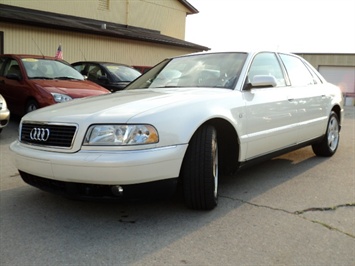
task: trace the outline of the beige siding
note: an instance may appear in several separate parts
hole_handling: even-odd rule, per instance
[[[49,56],[54,56],[58,46],[61,42],[63,51],[64,59],[70,63],[82,60],[92,60],[118,62],[131,65],[153,66],[165,58],[178,55],[194,52],[193,50],[135,41],[105,37],[101,37],[85,34],[60,31],[23,26],[17,26],[0,22],[0,27],[4,34],[4,53],[33,54],[43,54]]]
[[[321,66],[355,66],[355,54],[298,54],[307,60],[310,63],[317,69]]]
[[[81,17],[94,19],[108,21],[118,23],[124,23],[126,19],[125,20],[126,10],[126,0],[59,0],[3,0],[4,4],[38,10]],[[107,5],[103,4],[107,2]],[[106,5],[108,9],[105,8]]]
[[[185,24],[187,9],[183,6],[177,1],[163,0],[141,0],[139,1],[130,1],[129,8],[128,24],[134,26],[158,30],[164,35],[166,35],[181,39],[185,39]]]
[[[0,3],[21,7],[69,15],[81,17],[127,25],[141,27],[160,31],[164,35],[184,39],[185,35],[185,22],[187,10],[178,0],[62,0],[58,1],[54,0],[2,0]]]

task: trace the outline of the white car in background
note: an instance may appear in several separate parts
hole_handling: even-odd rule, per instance
[[[164,186],[181,184],[186,205],[190,208],[208,210],[216,207],[218,199],[218,179],[220,174],[231,173],[242,167],[310,144],[317,156],[332,156],[338,148],[340,127],[343,116],[343,97],[339,88],[329,83],[308,63],[298,56],[287,53],[261,51],[257,52],[234,52],[193,54],[166,59],[133,82],[123,91],[69,102],[44,108],[28,114],[21,119],[19,139],[10,145],[16,156],[16,165],[24,181],[43,190],[76,197],[124,197],[145,188],[159,194],[169,191]]]
[[[10,112],[8,108],[7,109],[7,104],[5,100],[1,94],[0,95],[0,134],[2,131],[2,129],[8,125],[10,118]]]

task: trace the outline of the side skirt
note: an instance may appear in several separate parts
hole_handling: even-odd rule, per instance
[[[237,171],[243,168],[243,169],[248,167],[253,166],[267,160],[269,160],[276,157],[290,152],[299,149],[313,144],[321,141],[325,136],[326,135],[322,135],[321,137],[304,142],[296,145],[264,155],[243,162],[239,162],[238,166]]]

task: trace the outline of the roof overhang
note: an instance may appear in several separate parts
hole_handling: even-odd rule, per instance
[[[66,31],[77,32],[95,35],[112,37],[114,38],[127,39],[146,42],[191,49],[199,51],[208,51],[210,48],[175,38],[163,35],[158,31],[126,25],[108,22],[61,14],[30,9],[7,5],[0,4],[0,22],[7,22],[22,25],[61,30]],[[180,0],[187,5],[189,5],[188,1]]]
[[[200,12],[187,1],[185,0],[178,0],[181,4],[185,6],[190,12],[189,14],[196,14]]]

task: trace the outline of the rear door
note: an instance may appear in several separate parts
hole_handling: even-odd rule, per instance
[[[294,101],[297,106],[297,114],[300,126],[298,133],[298,142],[303,142],[312,139],[321,135],[324,133],[325,125],[328,119],[328,115],[325,108],[331,104],[326,102],[330,101],[326,96],[327,92],[322,81],[310,67],[305,64],[301,58],[288,54],[279,54],[285,66],[291,83],[292,93],[290,96],[290,100]]]
[[[289,97],[291,88],[287,84],[284,73],[279,60],[275,53],[268,52],[264,52],[256,55],[250,67],[247,79],[251,82],[256,76],[265,75],[273,76],[276,80],[278,84],[274,87],[261,87],[248,89],[244,89],[243,93],[246,109],[246,117],[245,121],[247,130],[247,150],[246,159],[249,159],[288,147],[297,142],[297,129],[298,125],[297,112],[297,107],[295,102],[289,101]]]

